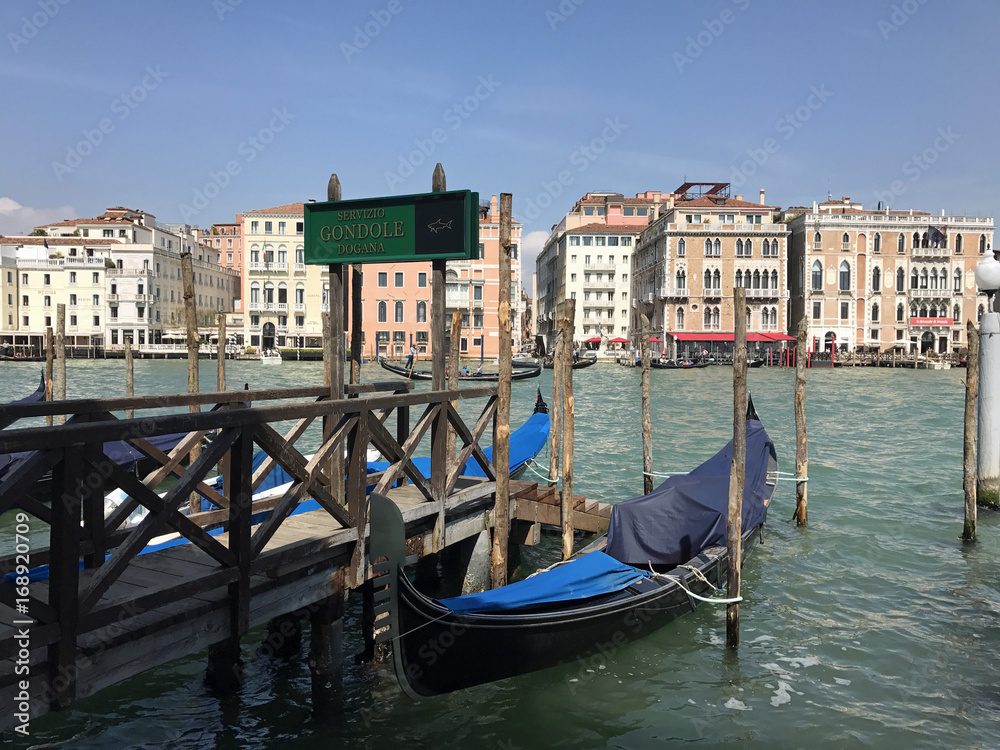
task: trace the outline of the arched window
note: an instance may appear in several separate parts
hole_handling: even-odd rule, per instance
[[[905,309],[903,303],[898,303],[896,311],[896,319],[898,323],[904,321],[905,313]]]
[[[378,322],[383,323],[387,322],[387,303],[384,301],[379,301],[377,308],[377,318]]]
[[[848,233],[844,233],[842,236],[842,247],[847,248],[845,247],[849,247],[850,243],[850,239]]]
[[[871,320],[874,324],[874,322],[879,322],[879,305],[876,303],[872,305],[871,312]]]
[[[938,289],[938,276],[937,269],[932,269],[930,273],[930,289]]]
[[[814,235],[813,241],[814,249],[820,249],[822,245],[822,241],[821,234],[817,231]]]
[[[875,233],[873,240],[873,252],[877,254],[881,252],[881,237],[880,233]]]
[[[917,307],[915,303],[911,304],[910,311],[910,316],[913,317],[917,317],[919,312]]]
[[[956,268],[953,275],[953,288],[955,292],[961,291],[961,278],[962,274],[960,269]]]
[[[842,291],[849,291],[851,287],[851,277],[850,266],[845,260],[840,264],[839,279],[839,289]]]
[[[762,257],[766,257],[770,256],[770,243],[768,239],[765,239],[762,244]]]
[[[274,303],[274,286],[272,282],[265,282],[263,289],[263,301],[265,304]]]
[[[394,321],[397,323],[402,323],[404,319],[404,306],[402,301],[396,301],[394,307]]]
[[[926,268],[921,271],[920,278],[920,289],[928,289],[928,272]]]
[[[743,256],[743,242],[741,239],[737,239],[736,244],[736,256],[739,257]]]
[[[263,261],[266,263],[270,263],[274,261],[274,250],[273,246],[269,246],[265,243],[263,247]]]
[[[713,247],[715,256],[721,256],[721,244],[719,238],[715,239]]]
[[[955,242],[955,250],[956,254],[961,254],[963,245],[963,238],[961,234],[957,234]]]
[[[705,240],[704,252],[705,256],[711,256],[712,252],[712,244],[710,238]]]
[[[905,249],[904,246],[904,237],[903,233],[898,234],[897,247],[897,253],[903,253]]]
[[[755,270],[753,273],[753,289],[760,289],[760,272]]]
[[[252,282],[250,289],[250,303],[260,303],[260,286],[258,282]]]
[[[305,305],[305,286],[301,283],[297,283],[295,291],[295,305]]]
[[[677,256],[685,256],[686,252],[686,244],[684,238],[680,238],[678,241],[677,250]]]
[[[720,307],[714,307],[712,313],[712,323],[713,327],[718,328],[720,325]]]
[[[304,263],[304,246],[298,245],[295,249],[295,263],[300,265]]]
[[[676,328],[680,330],[684,330],[684,321],[685,313],[684,308],[678,307],[676,310],[676,314],[675,318],[676,322]]]
[[[929,311],[929,317],[933,318],[937,318],[938,316],[938,311],[936,306],[932,305]]]
[[[918,272],[915,268],[911,270],[910,285],[910,289],[917,289],[919,285],[919,276]]]
[[[928,236],[927,232],[924,232],[922,236],[922,244],[921,242],[922,247],[928,247]]]
[[[778,273],[775,269],[771,273],[771,287],[776,290],[778,289]]]
[[[905,291],[905,270],[901,267],[897,269],[896,276],[896,291],[901,292]]]
[[[747,239],[744,246],[744,253],[746,257],[752,257],[753,245],[751,239]]]
[[[872,278],[872,291],[880,291],[881,281],[881,270],[877,267],[873,269]]]
[[[416,307],[416,323],[427,323],[426,306],[426,301],[418,301]]]
[[[746,327],[749,331],[752,327],[752,317],[751,310],[748,306],[746,309]]]
[[[961,310],[959,304],[954,304],[952,312],[952,316],[953,324],[957,322],[961,319]]]
[[[751,288],[752,278],[750,270],[746,269],[744,273],[744,287],[748,289]]]
[[[925,305],[920,307],[918,317],[925,318],[928,316],[928,311],[926,306]]]
[[[823,271],[822,264],[817,259],[812,266],[811,279],[811,288],[814,290],[821,290],[823,287]]]
[[[742,270],[737,270],[735,276],[735,287],[741,287],[743,284],[743,275]]]
[[[684,288],[684,275],[683,271],[678,270],[675,275],[675,284],[676,288],[680,289]]]
[[[709,329],[711,326],[711,310],[708,306],[704,310],[703,320],[704,328]]]
[[[914,232],[912,236],[912,248],[918,248],[919,246],[920,237],[918,232]]]
[[[761,289],[769,289],[769,274],[766,270],[762,273],[761,284]]]
[[[718,290],[721,289],[721,274],[719,270],[714,270],[713,276],[714,288]]]

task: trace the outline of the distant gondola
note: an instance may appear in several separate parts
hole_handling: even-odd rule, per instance
[[[432,372],[424,371],[410,370],[404,366],[389,364],[384,358],[378,361],[382,367],[388,371],[401,376],[415,380],[432,380]],[[459,375],[458,380],[468,382],[498,382],[500,373],[492,372],[486,372],[477,374]],[[536,366],[532,369],[523,369],[512,373],[511,380],[523,380],[538,377],[541,371],[540,366]]]
[[[584,357],[573,362],[572,363],[572,369],[576,370],[585,368],[595,364],[597,361],[597,357]],[[554,367],[553,359],[546,359],[543,365],[545,369],[553,369]]]
[[[371,495],[371,557],[374,562],[377,612],[388,614],[378,640],[391,640],[395,673],[405,692],[412,697],[433,696],[581,659],[603,650],[603,643],[618,646],[646,635],[698,606],[697,597],[707,596],[727,578],[728,553],[726,548],[728,491],[733,442],[687,475],[673,475],[651,493],[614,506],[608,533],[567,561],[519,582],[483,593],[438,600],[422,595],[402,572],[405,556],[405,528],[398,506],[380,495]],[[756,543],[775,487],[777,460],[775,450],[750,402],[748,406],[746,468],[743,507],[743,555]]]
[[[669,360],[651,360],[650,367],[658,369],[697,369],[704,368],[709,366],[708,362],[681,361]]]

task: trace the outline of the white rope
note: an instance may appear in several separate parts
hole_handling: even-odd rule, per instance
[[[801,478],[795,476],[793,472],[785,472],[778,471],[769,473],[768,479],[772,479],[775,481],[786,481],[807,482],[809,478],[805,477]]]
[[[641,473],[645,476],[653,476],[670,477],[676,475],[689,473],[687,472],[648,472],[644,471]]]
[[[533,474],[543,480],[547,482],[559,482],[559,476],[553,477],[544,476],[533,468],[534,460],[529,459],[525,464],[525,468]]]
[[[659,578],[665,578],[675,582],[681,589],[691,597],[697,600],[708,603],[723,604],[739,603],[744,600],[742,596],[727,599],[709,598],[696,594],[685,587],[679,577],[672,576],[654,571],[650,562],[649,567],[652,576]],[[701,572],[692,567],[687,565],[680,566],[689,570],[707,584],[715,589],[715,591],[721,590],[709,582]]]

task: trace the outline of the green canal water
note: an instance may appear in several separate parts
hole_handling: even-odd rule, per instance
[[[215,696],[203,686],[204,654],[173,662],[32,723],[32,745],[83,748],[284,748],[657,748],[683,745],[812,748],[997,747],[1000,742],[1000,666],[1000,525],[996,514],[981,513],[978,545],[962,544],[962,423],[965,371],[810,370],[807,388],[809,443],[809,527],[788,524],[794,505],[793,484],[783,482],[772,505],[764,539],[743,571],[742,646],[736,658],[726,653],[724,607],[705,605],[644,640],[616,649],[606,648],[579,662],[417,703],[403,697],[388,670],[347,664],[345,712],[313,711],[306,658],[285,664],[256,651],[265,633],[258,628],[245,645],[247,684],[234,695]],[[576,492],[603,501],[618,502],[641,492],[640,370],[603,364],[576,373]],[[686,470],[711,454],[731,436],[731,372],[722,367],[699,370],[652,372],[654,463],[662,471]],[[783,470],[792,470],[794,449],[793,371],[767,368],[749,371],[749,384],[759,412],[775,442]],[[289,362],[273,368],[247,361],[229,365],[230,388],[322,384],[321,365]],[[122,394],[123,363],[70,361],[68,379],[70,397]],[[163,393],[185,390],[184,362],[136,362],[136,392]],[[0,370],[0,398],[20,398],[36,386],[38,369],[20,363]],[[513,385],[513,425],[527,417],[537,382],[551,399],[551,370],[539,379]],[[524,553],[526,567],[554,561],[557,543],[551,538]],[[360,650],[359,603],[352,597],[347,625],[349,653]],[[214,363],[203,363],[202,388],[214,390]],[[386,379],[377,367],[366,365],[367,379]]]

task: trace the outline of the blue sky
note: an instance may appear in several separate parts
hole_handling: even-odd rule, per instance
[[[7,0],[0,11],[0,76],[5,106],[0,122],[0,233],[19,233],[45,221],[98,214],[111,204],[146,209],[162,220],[209,226],[241,212],[310,198],[323,199],[329,173],[339,173],[345,199],[429,191],[434,162],[445,166],[449,188],[513,194],[514,216],[524,224],[526,257],[539,246],[553,223],[586,191],[674,190],[683,181],[729,181],[750,200],[764,187],[769,204],[789,206],[846,195],[873,207],[881,200],[896,208],[994,215],[1000,202],[996,28],[1000,19],[1000,3],[920,0],[779,3],[760,0],[613,3],[588,0],[495,3],[398,0],[276,3],[259,0],[178,0],[156,3],[68,0]]]

